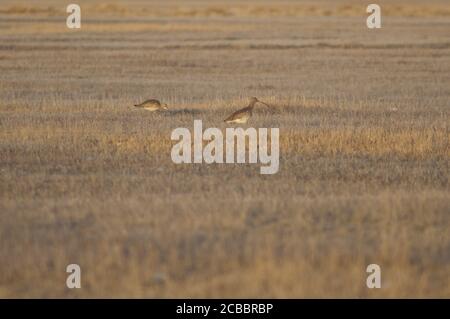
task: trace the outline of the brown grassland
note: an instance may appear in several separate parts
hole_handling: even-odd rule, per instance
[[[365,24],[367,14],[361,1],[78,1],[82,9],[81,30],[67,29],[65,5],[58,1],[5,1],[0,6],[0,297],[450,297],[449,165],[450,59],[450,4],[446,1],[380,1],[383,27],[370,31]],[[260,175],[259,164],[177,165],[170,160],[170,132],[177,127],[193,128],[193,119],[202,119],[205,127],[226,127],[222,120],[231,112],[245,105],[251,95],[275,106],[273,111],[258,107],[247,126],[280,128],[280,171],[273,175]],[[66,265],[77,262],[82,268],[82,289],[69,290],[66,286]],[[168,112],[152,113],[131,107],[145,98],[158,98],[170,105]],[[366,288],[366,265],[378,263],[382,270],[382,289]]]

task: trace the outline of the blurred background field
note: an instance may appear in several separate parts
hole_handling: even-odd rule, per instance
[[[369,31],[366,26],[366,4],[356,1],[80,1],[83,25],[79,31],[66,28],[65,4],[59,1],[4,1],[0,3],[0,297],[450,297],[449,167],[450,57],[450,4],[446,1],[382,1],[382,29]],[[259,165],[174,165],[170,159],[170,132],[177,127],[193,128],[193,119],[202,119],[205,127],[226,128],[222,120],[231,112],[245,105],[251,95],[274,106],[274,112],[259,107],[247,126],[280,128],[280,172],[270,176],[259,175]],[[382,266],[382,290],[367,290],[365,267],[372,262]],[[131,107],[146,98],[157,98],[169,104],[170,112],[154,114]],[[82,290],[66,289],[66,264],[77,263],[82,267]]]

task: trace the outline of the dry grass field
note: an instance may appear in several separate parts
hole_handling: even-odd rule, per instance
[[[288,297],[450,297],[450,196],[449,189],[450,129],[450,4],[444,0],[422,1],[378,1],[382,9],[382,29],[370,30],[366,27],[366,4],[356,0],[342,1],[76,1],[82,8],[82,27],[78,30],[67,29],[65,6],[61,1],[4,1],[0,5],[0,297]],[[252,95],[274,106],[274,112],[259,107],[246,127],[280,127],[280,171],[273,175],[260,175],[259,164],[174,164],[171,160],[171,130],[181,126],[192,130],[194,119],[203,119],[203,126],[225,129],[224,117],[244,105]],[[382,289],[366,288],[366,266],[374,262],[382,266]],[[169,112],[152,113],[132,107],[146,98],[157,98],[169,104]],[[78,263],[82,270],[82,289],[66,288],[66,265]]]

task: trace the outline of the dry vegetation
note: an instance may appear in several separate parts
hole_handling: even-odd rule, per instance
[[[365,7],[358,1],[327,2],[321,1],[196,2],[82,1],[82,30],[65,29],[65,9],[59,1],[6,1],[1,1],[0,18],[0,297],[450,297],[449,173],[450,31],[449,4],[445,1],[397,1],[395,6],[386,1],[382,29],[375,31],[365,28]],[[177,127],[192,127],[194,119],[202,119],[205,127],[224,127],[223,116],[244,104],[250,95],[276,106],[275,114],[258,108],[249,125],[280,128],[280,173],[270,176],[259,175],[259,165],[174,165],[170,158],[170,132]],[[153,114],[131,107],[144,98],[159,98],[170,104],[170,112]],[[65,287],[65,266],[77,262],[82,268],[82,289],[72,292]],[[381,264],[383,289],[367,290],[365,267],[370,263]]]

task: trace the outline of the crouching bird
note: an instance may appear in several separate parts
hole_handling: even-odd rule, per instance
[[[142,108],[146,110],[153,111],[163,110],[167,110],[168,108],[167,104],[163,104],[158,100],[154,99],[150,99],[138,104],[133,105],[138,108]]]

